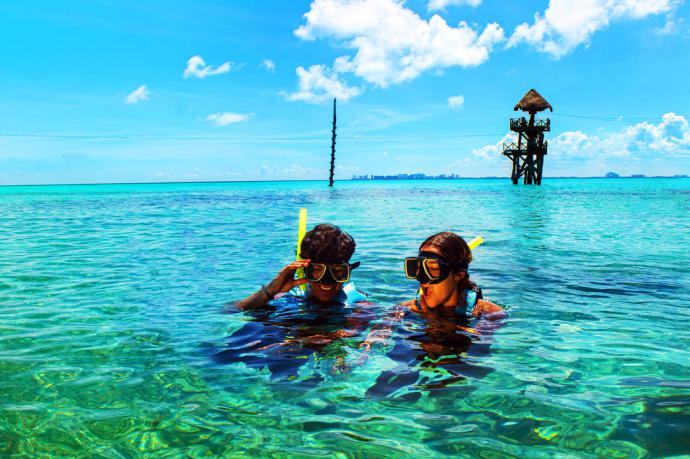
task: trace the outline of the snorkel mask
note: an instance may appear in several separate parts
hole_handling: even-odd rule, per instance
[[[447,261],[444,257],[433,252],[424,251],[420,251],[417,257],[409,257],[405,259],[404,266],[406,277],[411,279],[415,279],[421,284],[437,284],[444,281],[452,271],[466,272],[468,267],[467,264],[454,264]]]
[[[348,263],[333,263],[329,264],[323,263],[309,263],[305,270],[305,276],[307,280],[321,284],[330,285],[349,282],[351,271],[359,266],[361,262],[356,262],[352,264]]]

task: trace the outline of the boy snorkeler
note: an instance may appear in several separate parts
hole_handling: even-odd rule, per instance
[[[359,262],[349,263],[350,259],[354,253],[356,245],[353,238],[338,227],[330,224],[320,224],[305,234],[300,247],[300,254],[303,260],[295,261],[285,266],[271,282],[246,298],[236,303],[236,307],[243,310],[255,309],[264,306],[278,295],[286,293],[290,295],[304,297],[309,300],[324,303],[348,300],[352,302],[363,301],[367,298],[349,285],[351,271],[359,266]],[[295,274],[298,269],[304,269],[306,279],[295,279]],[[308,283],[306,293],[301,292],[297,287]]]
[[[335,345],[339,340],[357,336],[364,332],[375,315],[368,307],[367,297],[356,289],[350,281],[351,271],[360,264],[349,262],[355,250],[355,241],[351,236],[336,226],[321,223],[305,234],[300,247],[300,254],[305,259],[287,264],[270,283],[235,304],[236,308],[245,311],[246,324],[227,338],[223,349],[214,353],[213,358],[217,363],[228,363],[243,362],[246,366],[259,369],[268,367],[273,379],[291,380],[297,376],[299,369],[313,356],[317,361],[328,345],[327,363],[335,359],[335,370],[345,349]],[[294,279],[298,268],[305,269],[306,279]],[[322,379],[318,374],[309,379],[316,381]],[[299,287],[306,284],[304,291]]]

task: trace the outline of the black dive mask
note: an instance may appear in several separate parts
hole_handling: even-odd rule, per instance
[[[464,264],[460,265],[455,265],[448,262],[444,257],[432,252],[420,251],[417,257],[409,257],[405,259],[404,265],[406,277],[417,280],[421,284],[436,284],[444,281],[453,270],[458,271],[466,271],[468,267]]]

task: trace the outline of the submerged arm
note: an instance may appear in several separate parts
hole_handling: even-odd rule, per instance
[[[377,343],[386,344],[392,333],[394,327],[402,321],[406,307],[409,307],[407,303],[402,304],[404,305],[398,305],[394,311],[387,315],[383,321],[374,325],[362,344],[359,346],[369,351],[373,345]]]
[[[502,319],[506,318],[508,314],[502,307],[486,300],[479,300],[473,312],[474,316],[479,318],[478,322],[474,327],[473,331],[480,334],[485,339],[489,339],[492,334],[498,329],[503,326],[504,322]]]

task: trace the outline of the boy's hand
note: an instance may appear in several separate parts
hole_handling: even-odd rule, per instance
[[[306,279],[295,279],[295,273],[298,268],[306,268],[311,260],[301,260],[299,261],[295,261],[284,267],[280,272],[266,287],[271,295],[274,296],[279,293],[285,293],[297,286],[304,284],[308,282]]]

